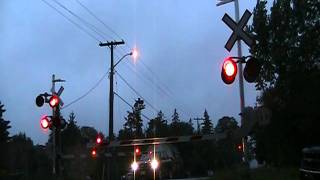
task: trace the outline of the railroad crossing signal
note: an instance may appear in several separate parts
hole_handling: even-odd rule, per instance
[[[227,84],[232,84],[234,81],[237,74],[237,64],[235,63],[245,63],[246,65],[243,72],[243,75],[245,79],[248,83],[252,83],[255,82],[259,75],[261,68],[261,66],[257,59],[251,56],[246,56],[242,57],[229,57],[224,60],[222,67],[221,73],[221,77],[224,83]],[[245,60],[248,59],[247,61]]]
[[[43,116],[40,121],[40,125],[42,129],[52,128],[51,127],[51,122],[48,116]]]
[[[230,52],[233,47],[235,43],[238,39],[242,39],[249,47],[251,47],[254,41],[253,40],[243,29],[246,25],[252,14],[250,11],[246,10],[245,12],[238,23],[233,20],[228,14],[225,14],[222,19],[223,22],[225,22],[233,32],[229,39],[228,40],[225,46],[226,49]]]
[[[57,107],[59,105],[60,101],[58,96],[56,95],[52,95],[49,101],[49,104],[51,108]]]
[[[232,84],[234,81],[237,74],[237,65],[235,61],[230,57],[229,57],[224,60],[221,73],[221,77],[224,82],[224,83],[228,84]]]
[[[251,83],[255,82],[257,78],[259,75],[261,68],[261,66],[257,59],[253,57],[252,57],[247,60],[246,65],[244,69],[243,74],[244,77],[247,82]]]

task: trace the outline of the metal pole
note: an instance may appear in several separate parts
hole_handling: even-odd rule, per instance
[[[52,171],[55,176],[56,172],[56,139],[55,132],[55,128],[53,125],[52,129],[53,127],[53,132],[52,130],[53,136],[52,135],[53,141],[53,148],[52,153],[53,151],[53,157],[52,162],[53,160],[52,164],[53,162],[53,171]],[[52,81],[51,94],[54,94],[55,90],[55,84],[54,79],[55,81],[55,76],[53,73],[52,77]],[[52,110],[52,116],[54,116],[54,110]]]
[[[238,73],[239,81],[240,101],[240,109],[241,113],[242,114],[244,110],[245,106],[244,88],[243,79],[243,71],[242,62],[240,62],[238,63],[239,75]],[[238,24],[239,20],[239,4],[238,0],[234,0],[235,8],[235,19]],[[242,51],[241,40],[239,39],[238,38],[237,43],[238,57],[242,58]],[[246,147],[246,143],[244,138],[242,138],[243,147],[244,159],[245,163],[247,160]],[[242,126],[243,122],[243,116],[241,115],[240,118],[241,118],[241,122],[240,126]]]
[[[243,76],[243,72],[242,63],[238,63],[239,75],[238,73],[239,81],[240,99],[240,107],[241,113],[243,112],[245,105],[244,93]],[[235,6],[235,17],[237,24],[239,21],[239,5],[238,0],[234,0]],[[238,57],[242,57],[242,50],[241,41],[240,39],[237,41]],[[241,126],[243,122],[242,121],[243,120],[241,116],[241,124]]]

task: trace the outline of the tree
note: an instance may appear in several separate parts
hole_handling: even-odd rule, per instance
[[[219,119],[217,124],[215,128],[215,131],[221,133],[233,134],[239,127],[237,122],[234,117],[231,117],[225,116],[220,119]]]
[[[157,115],[158,116],[153,119],[151,119],[148,123],[148,127],[146,131],[147,138],[148,137],[161,137],[168,136],[168,126],[167,122],[164,118],[164,113],[163,115],[162,111],[159,111]]]
[[[174,122],[169,125],[169,135],[172,136],[182,136],[191,135],[193,134],[193,130],[194,130],[192,126],[188,123],[190,122],[185,122],[181,121],[181,122],[174,123]]]
[[[92,127],[84,126],[80,128],[81,138],[82,136],[82,141],[84,145],[87,143],[95,141],[96,138],[98,133],[96,129]]]
[[[4,106],[5,105],[1,104],[1,100],[0,103],[0,141],[1,147],[3,147],[2,145],[8,142],[9,138],[9,134],[8,129],[9,129],[12,127],[9,125],[10,121],[7,121],[3,119],[3,114],[6,110],[5,111]]]
[[[191,124],[186,122],[180,121],[179,115],[176,109],[175,109],[173,114],[172,117],[172,121],[170,125],[169,124],[170,131],[169,129],[170,133],[168,133],[172,136],[193,135],[193,128]]]
[[[8,166],[7,164],[10,159],[7,155],[8,153],[8,142],[10,138],[9,135],[8,129],[9,129],[12,127],[9,125],[10,121],[3,120],[3,114],[6,110],[4,109],[4,105],[0,103],[0,148],[0,178],[2,173],[6,174],[8,170]]]
[[[257,158],[278,165],[294,164],[299,165],[301,149],[304,147],[320,143],[319,139],[315,138],[320,136],[320,132],[317,128],[320,124],[319,120],[320,114],[318,110],[320,99],[320,85],[318,81],[320,78],[320,71],[319,67],[320,61],[320,22],[319,1],[278,0],[274,2],[269,15],[267,10],[265,1],[258,1],[254,11],[253,24],[249,29],[257,41],[256,45],[251,48],[251,53],[260,60],[262,67],[260,75],[256,84],[257,89],[262,91],[259,99],[259,105],[264,106],[272,110],[272,117],[269,125],[264,128],[255,127],[253,136],[257,144]]]
[[[237,137],[234,136],[236,132],[239,128],[238,124],[234,117],[229,117],[225,116],[220,119],[219,119],[217,124],[215,128],[215,132],[218,133],[226,133],[227,137],[224,139],[217,142],[216,155],[217,159],[216,160],[216,165],[219,167],[229,167],[241,161],[241,155],[237,150],[237,144],[241,143],[241,138]]]
[[[180,122],[179,115],[176,109],[174,109],[174,112],[172,116],[172,123],[176,123]]]
[[[213,132],[213,125],[207,112],[207,110],[205,110],[204,115],[204,119],[202,123],[201,122],[202,128],[201,130],[202,134],[212,134]]]
[[[73,153],[76,151],[76,147],[81,145],[81,134],[79,126],[77,126],[77,122],[75,119],[76,117],[74,112],[71,112],[69,115],[68,123],[65,129],[61,131],[61,134],[62,148],[65,152],[66,153]]]
[[[122,128],[119,132],[119,139],[125,139],[142,138],[144,137],[143,128],[142,130],[143,122],[141,116],[141,111],[145,108],[144,101],[139,98],[138,98],[135,103],[132,112],[128,111],[127,113],[128,113],[127,117],[125,117],[125,123],[123,129]]]
[[[33,162],[33,156],[32,158],[33,150],[33,144],[32,140],[23,133],[19,133],[19,134],[12,136],[12,137],[8,145],[10,150],[8,154],[8,157],[10,157],[9,166],[8,166],[12,174],[16,174],[18,176],[31,177],[31,173]]]

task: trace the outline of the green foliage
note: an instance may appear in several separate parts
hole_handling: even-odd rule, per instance
[[[124,128],[119,131],[119,139],[125,139],[140,138],[144,137],[144,132],[143,134],[142,125],[141,112],[140,110],[138,111],[128,112],[127,118],[126,116],[125,119],[125,123],[123,127]]]
[[[84,126],[80,128],[80,131],[82,139],[82,144],[84,144],[94,141],[98,133],[97,130],[92,127]]]
[[[219,167],[226,167],[231,166],[240,162],[241,162],[241,153],[237,151],[237,146],[240,142],[241,144],[241,139],[237,137],[234,136],[235,132],[239,129],[239,127],[235,118],[225,116],[220,119],[219,119],[217,124],[215,128],[215,132],[220,133],[226,133],[227,135],[226,139],[221,140],[217,142],[216,153],[216,155],[220,158],[217,158],[216,163]]]
[[[133,111],[131,112],[128,111],[128,114],[126,118],[125,116],[125,123],[123,127],[124,128],[119,131],[119,139],[127,139],[138,138],[142,138],[144,137],[144,133],[142,128],[143,124],[143,121],[141,117],[141,112],[143,108],[144,110],[145,104],[144,106],[143,101],[141,102],[139,98],[134,105]]]
[[[320,77],[320,12],[320,1],[278,0],[273,2],[273,5],[269,14],[266,8],[266,3],[263,1],[259,1],[254,11],[253,23],[250,29],[258,43],[251,49],[251,53],[261,61],[262,67],[262,71],[256,85],[257,89],[262,91],[261,95],[258,100],[260,104],[272,110],[272,118],[270,124],[264,128],[255,128],[253,135],[257,143],[257,156],[261,161],[264,160],[272,164],[281,165],[291,164],[298,165],[300,158],[301,149],[306,146],[319,145],[320,143],[319,139],[320,133],[318,129],[320,125],[319,119],[320,85],[319,81]]]
[[[169,135],[171,136],[175,136],[192,135],[193,133],[193,129],[192,125],[190,125],[189,121],[188,123],[186,122],[180,121],[179,115],[176,109],[175,109],[173,114],[172,117],[172,122],[169,126]]]
[[[176,109],[174,109],[174,112],[172,116],[172,123],[176,123],[180,122],[179,115]]]
[[[68,123],[66,127],[61,133],[62,149],[64,153],[74,153],[78,148],[81,144],[81,134],[80,129],[77,125],[76,123],[77,123],[75,119],[76,117],[74,113],[75,112],[71,112],[69,116]]]
[[[12,127],[9,125],[10,121],[7,121],[3,119],[3,114],[6,110],[4,109],[4,105],[0,103],[0,144],[7,143],[9,139],[9,134],[8,129],[9,129]]]
[[[213,125],[208,114],[207,110],[205,110],[204,115],[204,119],[202,123],[201,122],[202,127],[201,130],[202,134],[212,134],[213,132]]]
[[[169,135],[169,128],[167,122],[164,118],[164,113],[163,115],[162,111],[159,111],[158,116],[153,119],[152,119],[148,122],[148,126],[146,130],[146,133],[147,137],[164,137]]]
[[[0,176],[1,178],[1,174],[6,174],[8,170],[7,165],[8,167],[7,163],[9,160],[7,155],[9,151],[8,144],[9,138],[10,140],[8,129],[9,129],[12,127],[9,125],[10,121],[3,120],[3,114],[6,110],[4,109],[4,105],[0,103],[0,148]]]

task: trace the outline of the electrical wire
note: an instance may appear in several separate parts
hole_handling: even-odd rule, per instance
[[[101,42],[97,37],[92,34],[80,25],[79,24],[75,22],[67,16],[64,14],[59,10],[51,4],[44,0],[40,0],[42,1],[47,5],[58,13],[66,19],[71,23],[87,34],[89,36],[95,40],[99,42]]]
[[[156,108],[144,98],[143,98],[139,92],[134,88],[133,87],[130,83],[123,78],[117,71],[116,73],[119,77],[132,91],[136,93],[136,95],[137,95],[145,101],[147,105],[148,105],[157,113],[160,111]]]
[[[115,92],[113,93],[121,100],[133,109],[135,108],[128,102],[118,94]],[[142,113],[140,114],[145,118],[150,121],[151,119]]]
[[[120,35],[117,33],[110,27],[99,18],[98,17],[97,15],[96,15],[87,7],[78,0],[75,1],[83,8],[98,21],[107,29],[113,33],[119,38],[122,39]]]
[[[104,32],[103,32],[97,28],[97,27],[90,23],[85,20],[76,14],[61,3],[56,0],[51,0],[53,1],[58,5],[69,13],[73,16],[79,20],[84,24],[90,29],[93,31],[103,39],[107,39]]]
[[[100,30],[95,26],[92,24],[84,20],[84,19],[77,15],[65,6],[58,2],[57,0],[53,0],[54,2],[64,9],[83,23],[98,35],[103,38],[105,38],[104,34],[105,35],[112,38],[111,36],[105,33]],[[163,89],[160,85],[156,84],[158,90],[160,91],[172,100],[171,98],[173,95],[172,91],[165,84],[161,82],[159,78],[151,69],[151,68],[146,65],[143,61],[141,61],[143,66],[154,76],[155,76],[158,81],[166,89]],[[99,18],[87,7],[78,0],[75,1],[83,8],[92,16],[102,24],[106,28],[113,33],[118,37],[121,38],[119,34],[117,33],[110,27]],[[44,0],[41,0],[44,2],[52,8],[56,10],[56,11],[67,19],[79,28],[96,40],[99,41],[98,39],[78,24],[73,21],[61,12],[56,8]],[[118,74],[123,81],[139,96],[142,98],[142,96],[126,81]],[[152,106],[153,105],[145,100],[148,105],[154,110],[158,112],[158,110]],[[149,80],[152,84],[155,82],[146,76],[141,76],[144,77]],[[76,99],[76,101],[72,103],[72,104],[83,98],[83,96],[79,97],[81,98]],[[125,52],[124,48],[120,48],[124,51]],[[126,45],[130,48],[127,44]],[[66,108],[67,106],[63,107]]]
[[[68,104],[61,108],[61,109],[65,109],[75,103],[79,101],[91,93],[94,89],[98,87],[102,81],[108,74],[109,73],[105,73],[97,83],[85,93],[81,96],[72,101]]]
[[[163,85],[165,89],[158,85],[156,85],[158,90],[162,91],[162,93],[163,93],[170,98],[174,95],[173,94],[172,92],[168,87],[168,86],[161,82],[158,76],[152,71],[150,67],[149,67],[142,61],[141,61],[143,66],[154,76],[158,79],[158,83],[159,82]],[[78,0],[75,1],[84,9],[93,17],[98,21],[107,29],[113,33],[119,38],[122,39],[120,35],[117,33],[110,27],[105,23],[95,14],[86,6],[83,4]],[[147,78],[147,76],[143,76],[141,77],[146,77],[153,85],[153,80],[152,82],[151,78]],[[123,47],[119,48],[124,52],[126,52],[126,51]],[[127,44],[125,45],[129,48],[130,48]],[[153,109],[155,109],[154,107]]]

